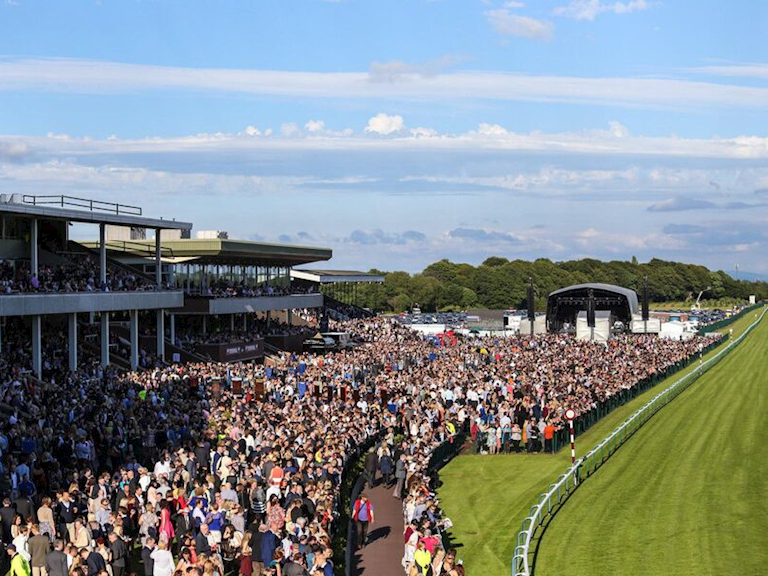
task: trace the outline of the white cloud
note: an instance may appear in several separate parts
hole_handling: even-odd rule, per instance
[[[628,129],[618,121],[611,121],[609,124],[611,133],[618,138],[625,138],[630,134]]]
[[[204,90],[219,93],[229,92],[294,97],[397,99],[486,99],[508,101],[528,101],[676,109],[745,107],[761,109],[768,108],[768,88],[661,78],[598,78],[555,76],[536,76],[497,72],[456,72],[433,75],[405,72],[399,82],[372,82],[368,72],[334,73],[168,67],[66,59],[0,59],[0,91],[31,91],[38,90],[96,94],[158,90]]]
[[[420,138],[426,138],[438,136],[438,132],[432,128],[418,127],[417,128],[411,129],[410,132],[413,137]]]
[[[261,135],[261,131],[259,129],[249,125],[245,130],[245,134],[252,137],[256,137]]]
[[[311,133],[316,132],[321,132],[325,129],[325,125],[324,121],[320,120],[309,120],[304,127],[307,131]]]
[[[423,64],[414,64],[401,61],[379,62],[374,62],[370,64],[369,81],[376,83],[392,83],[408,79],[414,76],[425,78],[433,77],[458,64],[467,60],[466,57],[449,54]]]
[[[650,7],[651,3],[646,0],[630,0],[626,2],[622,2],[604,3],[599,0],[572,0],[568,5],[554,8],[554,14],[556,15],[579,20],[593,21],[597,16],[603,13],[623,14],[645,10]]]
[[[389,115],[385,113],[380,113],[369,119],[368,123],[365,129],[366,132],[384,135],[389,135],[401,131],[404,127],[404,122],[402,116],[398,115]]]
[[[290,122],[292,123],[285,123],[281,125],[281,134],[286,137],[293,137],[299,135],[299,129],[296,123]]]
[[[264,138],[244,138],[240,135],[219,133],[169,138],[121,139],[112,137],[105,139],[72,138],[66,135],[50,135],[46,137],[0,136],[0,151],[12,151],[16,154],[54,154],[61,157],[107,154],[221,153],[298,150],[315,151],[355,150],[372,152],[405,150],[451,152],[545,152],[552,155],[585,154],[596,156],[645,156],[763,160],[768,159],[768,137],[743,135],[733,138],[683,138],[672,135],[655,137],[634,135],[617,123],[606,130],[589,130],[577,132],[545,133],[539,132],[517,133],[496,124],[482,123],[477,130],[459,134],[437,134],[428,129],[415,128],[414,132],[406,131],[402,116],[381,113],[369,120],[364,133],[387,135],[391,138],[367,138],[348,129],[340,132],[325,131],[321,139],[302,134],[295,122],[283,125],[283,137],[269,138],[274,134],[270,128],[263,131]]]
[[[752,63],[748,64],[732,64],[714,65],[686,68],[681,69],[687,72],[692,72],[709,75],[729,77],[738,77],[768,80],[768,64],[760,63]]]
[[[511,12],[507,9],[496,9],[485,12],[488,21],[497,34],[521,37],[537,40],[548,41],[552,39],[554,30],[554,25],[548,21],[538,20],[531,17],[518,15]]]
[[[525,3],[513,0],[510,0],[504,3],[504,7],[511,9],[517,9],[525,7]]]
[[[497,124],[481,123],[478,128],[478,134],[486,136],[504,136],[510,133],[504,128]]]

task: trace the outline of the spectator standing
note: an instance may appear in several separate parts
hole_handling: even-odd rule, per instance
[[[372,489],[374,488],[376,472],[378,467],[378,458],[374,448],[371,448],[366,455],[364,462],[364,468],[367,485]]]
[[[389,487],[391,486],[391,481],[394,470],[394,464],[388,450],[385,450],[381,457],[379,459],[379,469],[382,475],[383,481],[386,486]]]
[[[172,576],[174,569],[174,563],[172,553],[167,548],[166,542],[161,538],[156,547],[150,554],[153,561],[153,576]]]
[[[28,549],[31,557],[30,561],[32,576],[47,576],[46,565],[46,559],[50,549],[50,541],[48,537],[39,533],[39,525],[31,525],[31,532],[32,535],[28,542]]]
[[[393,495],[397,498],[401,500],[404,485],[407,474],[407,470],[406,455],[402,453],[396,463],[395,469],[396,487]]]
[[[54,543],[54,549],[47,554],[45,564],[47,576],[68,576],[68,564],[67,555],[63,552],[64,546],[63,540],[57,539]]]
[[[152,553],[155,548],[155,541],[153,537],[148,537],[141,551],[141,556],[143,564],[144,576],[153,576],[153,567],[154,561],[152,557]]]
[[[112,568],[113,576],[124,576],[126,571],[127,555],[128,553],[127,548],[124,542],[114,531],[109,534],[109,547],[112,554],[111,564]]]
[[[354,504],[352,513],[352,517],[356,524],[358,547],[363,548],[366,544],[369,523],[374,523],[374,512],[373,507],[366,494],[361,493],[359,497]]]

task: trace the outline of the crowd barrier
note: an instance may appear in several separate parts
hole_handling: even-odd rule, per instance
[[[548,491],[540,496],[527,517],[523,521],[521,530],[517,535],[511,569],[512,576],[530,576],[534,561],[531,557],[531,544],[536,531],[553,515],[580,484],[585,479],[594,474],[605,461],[635,432],[657,412],[692,384],[696,379],[718,363],[751,333],[764,317],[768,309],[764,309],[758,318],[738,338],[729,341],[728,345],[711,358],[705,361],[695,370],[682,377],[658,394],[630,417],[583,457],[578,460],[550,486]],[[756,309],[751,307],[746,312]]]

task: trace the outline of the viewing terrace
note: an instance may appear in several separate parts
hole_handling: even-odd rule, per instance
[[[181,234],[191,229],[192,223],[145,217],[140,207],[67,196],[0,195],[0,316],[31,317],[33,372],[41,375],[41,316],[68,314],[69,364],[73,369],[77,366],[77,313],[99,314],[101,325],[101,358],[103,365],[109,364],[109,312],[127,311],[134,317],[142,310],[157,310],[158,326],[162,327],[165,309],[183,306],[183,293],[163,283],[159,265],[155,277],[143,275],[107,258],[106,229],[112,225],[155,230],[154,249],[150,254],[156,263],[160,264],[162,250],[160,244],[163,229]],[[69,239],[70,224],[98,225],[99,239],[91,249]],[[164,356],[162,342],[158,339],[158,354]]]

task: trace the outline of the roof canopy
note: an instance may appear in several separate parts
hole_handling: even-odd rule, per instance
[[[291,278],[321,284],[346,283],[383,283],[385,279],[383,275],[362,272],[358,271],[338,270],[291,270]]]
[[[6,214],[51,220],[61,220],[69,222],[76,222],[160,229],[191,230],[192,223],[171,220],[143,217],[141,208],[93,200],[82,199],[65,196],[31,196],[14,194],[0,196],[0,214]]]
[[[586,293],[591,289],[596,292],[611,293],[625,297],[632,313],[637,313],[639,309],[637,293],[631,289],[614,285],[599,283],[589,283],[585,284],[574,285],[554,291],[549,294],[549,299],[558,296],[565,296],[574,293]]]
[[[182,239],[160,240],[164,253],[172,254],[172,258],[163,256],[163,261],[199,265],[285,266],[286,267],[327,260],[332,257],[332,249],[226,239]],[[117,242],[108,242],[108,249],[132,255],[145,255],[147,251],[141,250],[143,246],[154,247],[154,240],[139,240],[124,244]]]

